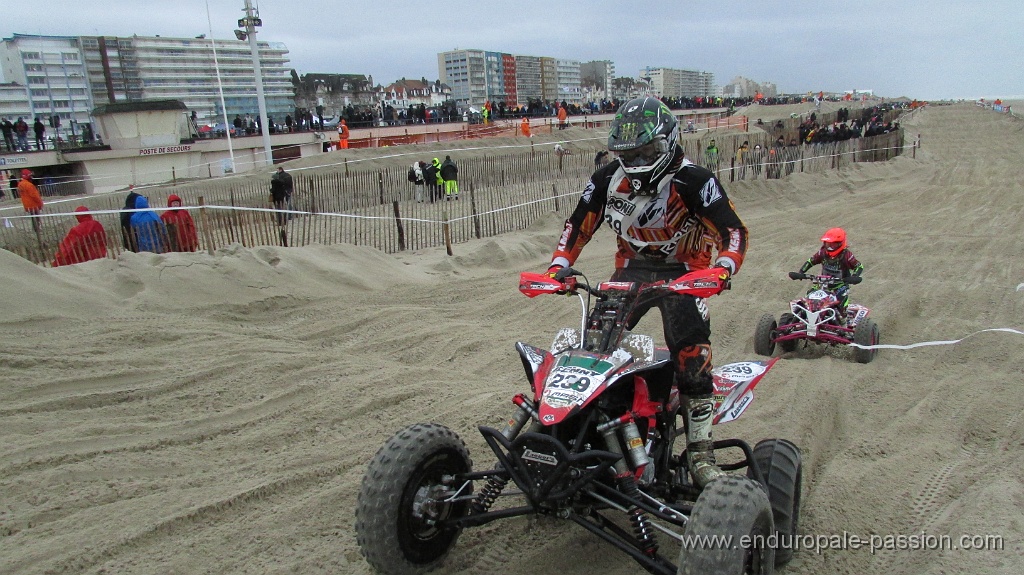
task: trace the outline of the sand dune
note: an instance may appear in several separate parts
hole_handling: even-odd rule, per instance
[[[462,435],[477,462],[491,461],[475,426],[498,424],[509,414],[511,395],[526,389],[514,341],[546,346],[557,327],[576,323],[577,306],[561,298],[526,299],[515,289],[519,271],[544,269],[562,223],[552,215],[521,233],[456,246],[453,258],[440,249],[390,256],[361,246],[228,248],[207,254],[125,254],[119,259],[46,270],[2,251],[4,307],[0,359],[0,573],[303,573],[370,573],[355,544],[353,507],[365,465],[384,441],[407,423],[442,422]],[[759,386],[756,400],[741,420],[717,428],[720,437],[789,438],[803,449],[805,468],[801,533],[812,535],[1001,535],[1002,551],[799,551],[783,573],[1017,574],[1024,559],[1024,392],[1024,336],[985,332],[952,346],[882,351],[870,365],[853,363],[847,350],[801,351],[779,362]],[[858,164],[842,171],[731,185],[728,190],[752,233],[749,256],[731,291],[711,301],[716,364],[754,358],[752,334],[761,313],[780,314],[802,287],[784,276],[809,256],[824,229],[841,224],[867,271],[853,298],[872,308],[886,344],[955,339],[989,327],[1024,328],[1024,268],[1024,179],[1019,162],[1024,123],[968,105],[931,107],[905,122],[908,132],[922,135],[923,148],[885,164]],[[441,573],[638,574],[637,564],[568,523],[517,519],[466,530]],[[603,229],[576,266],[595,278],[610,274],[613,240]],[[657,316],[646,318],[638,330],[660,335]]]

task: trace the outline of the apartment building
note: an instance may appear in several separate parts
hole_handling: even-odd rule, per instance
[[[580,64],[580,79],[581,85],[590,88],[590,93],[598,97],[597,99],[611,98],[613,91],[613,81],[615,78],[615,67],[613,62],[606,60],[600,61],[591,61]]]
[[[218,69],[228,116],[258,113],[255,78],[249,43],[242,41],[199,38],[83,36],[79,37],[16,35],[0,43],[0,61],[6,81],[26,85],[29,90],[30,114],[43,117],[58,115],[62,121],[62,131],[70,132],[76,124],[88,123],[92,108],[103,104],[149,100],[178,99],[195,112],[199,124],[223,122],[218,85]],[[278,42],[257,42],[268,114],[280,121],[295,110],[295,93],[285,44]]]
[[[653,68],[649,67],[640,70],[640,77],[649,82],[655,95],[665,98],[686,98],[716,96],[718,91],[714,84],[714,75],[709,72],[664,68]]]
[[[454,50],[438,54],[438,70],[443,82],[452,87],[452,96],[459,106],[470,106],[478,108],[486,102],[504,102],[507,107],[524,106],[531,100],[567,101],[573,103],[581,103],[580,80],[580,65],[579,61],[542,57],[518,56],[505,53],[476,50]]]
[[[514,59],[516,67],[516,74],[517,106],[527,106],[530,101],[543,101],[543,94],[541,88],[541,57],[515,55]]]
[[[28,113],[25,119],[31,124],[35,117],[39,117],[47,126],[47,136],[65,136],[74,133],[80,133],[80,126],[88,123],[93,105],[90,92],[79,38],[66,36],[42,36],[16,34],[0,42],[0,67],[6,82],[23,86],[27,91],[27,105],[6,101],[4,108],[27,108]],[[56,131],[50,125],[52,117],[59,118],[60,126]],[[11,88],[5,91],[8,97],[17,94]]]
[[[178,99],[195,112],[199,123],[216,123],[223,120],[218,83],[218,71],[228,117],[258,113],[255,77],[251,52],[248,42],[236,40],[134,36],[126,37],[95,36],[81,39],[93,99],[96,104],[156,99]],[[286,114],[294,114],[294,87],[292,83],[287,48],[282,42],[261,42],[257,44],[268,114],[280,123]]]

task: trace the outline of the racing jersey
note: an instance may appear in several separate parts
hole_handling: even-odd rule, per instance
[[[810,257],[802,267],[801,272],[805,272],[815,265],[822,264],[821,275],[825,275],[833,277],[845,278],[854,275],[860,275],[863,271],[863,266],[852,253],[849,249],[844,249],[839,255],[834,258],[830,258],[823,247]]]
[[[657,194],[646,196],[633,195],[629,179],[616,160],[595,172],[585,188],[575,210],[567,220],[552,260],[552,265],[570,266],[575,262],[583,248],[604,221],[618,235],[615,262],[616,269],[632,266],[653,268],[668,267],[681,267],[688,271],[712,267],[712,249],[718,250],[714,265],[726,267],[734,274],[739,270],[746,252],[748,232],[729,199],[711,171],[679,158],[672,177],[665,177],[659,182]]]

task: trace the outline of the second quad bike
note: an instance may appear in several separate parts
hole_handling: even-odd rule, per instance
[[[879,329],[874,320],[868,317],[871,309],[859,304],[849,304],[845,318],[840,311],[840,302],[835,293],[836,288],[844,284],[857,284],[862,279],[858,276],[843,278],[825,275],[810,275],[791,271],[790,279],[811,280],[812,286],[805,296],[790,301],[790,312],[782,314],[777,322],[772,314],[763,314],[755,330],[754,349],[759,355],[772,356],[777,345],[785,352],[796,351],[798,343],[848,346],[853,343],[866,347],[853,347],[853,356],[857,362],[868,363],[876,357],[877,350],[870,347],[879,344]]]
[[[674,280],[649,284],[608,281],[592,287],[578,271],[567,267],[554,276],[523,272],[518,289],[526,295],[561,294],[577,295],[582,307],[581,325],[558,331],[550,350],[516,343],[532,393],[515,395],[513,412],[502,429],[481,425],[478,429],[497,462],[489,469],[474,471],[466,444],[454,431],[438,423],[413,424],[393,435],[370,462],[358,496],[355,527],[360,550],[374,570],[389,575],[424,573],[440,566],[464,529],[515,516],[544,515],[571,522],[627,554],[649,572],[661,575],[696,574],[768,574],[791,558],[792,550],[777,543],[795,535],[799,516],[802,469],[800,449],[785,439],[765,439],[752,448],[740,439],[721,439],[713,442],[723,474],[702,487],[692,479],[685,450],[676,451],[676,438],[685,435],[685,418],[668,350],[655,345],[653,338],[628,331],[625,321],[639,298],[675,293],[707,298],[728,288],[728,275],[713,269],[688,273]],[[721,424],[739,418],[752,402],[754,388],[777,360],[735,362],[714,369],[714,424]],[[663,537],[674,539],[678,554],[670,558],[662,551]]]

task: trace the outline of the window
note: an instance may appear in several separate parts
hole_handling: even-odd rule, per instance
[[[26,71],[35,72],[39,72],[43,71],[43,66],[39,64],[27,64],[25,65],[25,69]]]
[[[78,53],[74,52],[65,52],[61,54],[65,61],[78,61],[79,57]]]
[[[29,77],[28,79],[28,83],[31,84],[46,84],[46,78],[44,77]]]
[[[21,55],[23,60],[37,60],[41,59],[39,52],[22,52]]]
[[[32,96],[48,96],[48,90],[44,89],[34,89],[30,90]]]

